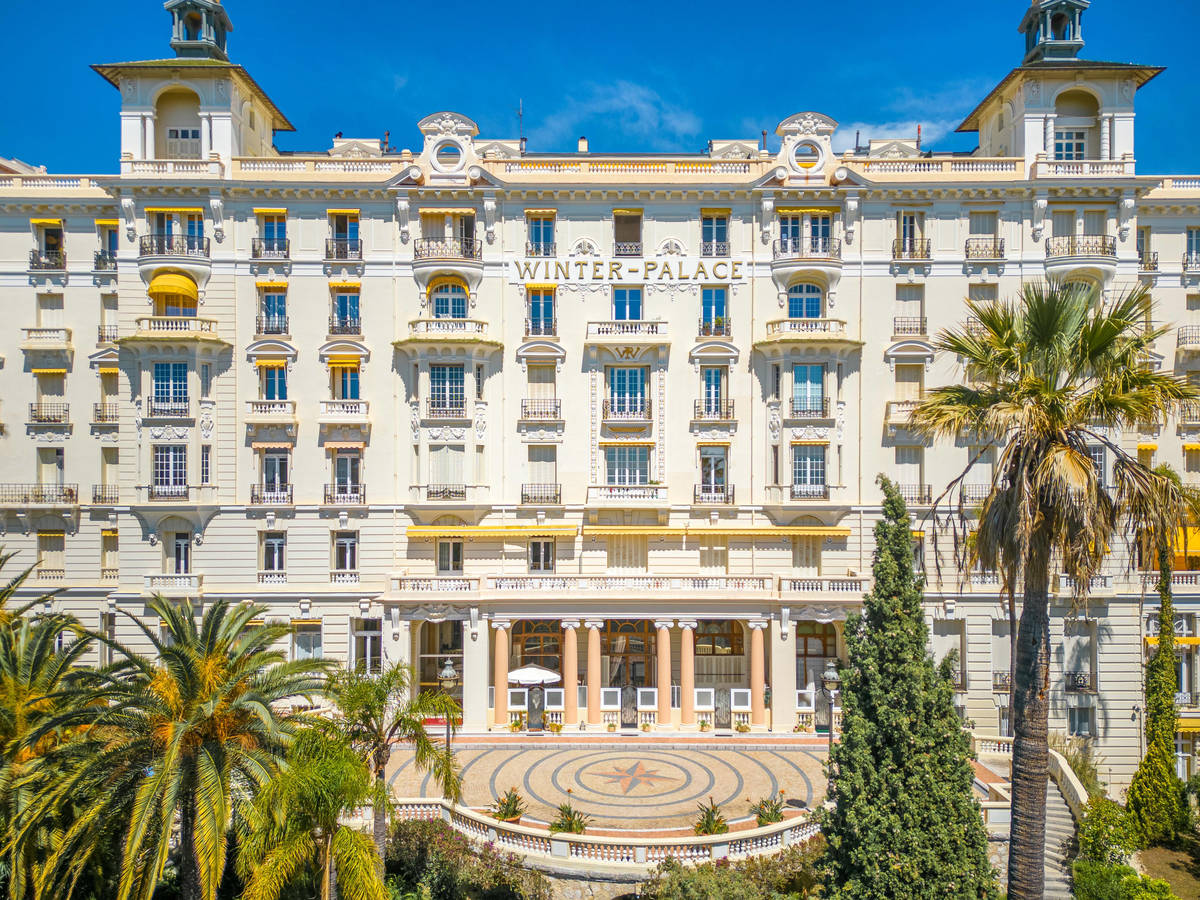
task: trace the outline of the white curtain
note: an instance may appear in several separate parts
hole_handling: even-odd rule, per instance
[[[431,471],[430,484],[463,484],[464,458],[463,446],[453,445],[435,445],[430,448],[430,461]]]

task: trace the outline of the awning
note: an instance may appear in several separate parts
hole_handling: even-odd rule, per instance
[[[30,225],[39,226],[62,227],[62,219],[58,218],[30,218]]]
[[[557,289],[558,285],[554,283],[531,283],[525,285],[527,291],[554,291]]]
[[[39,529],[37,532],[38,537],[48,537],[65,536],[65,530],[61,529]]]
[[[147,214],[165,213],[163,214],[183,213],[190,214],[203,213],[203,207],[197,206],[193,207],[146,207],[144,211]]]
[[[557,210],[552,208],[527,208],[523,211],[525,216],[556,216]]]
[[[357,290],[361,288],[361,282],[357,281],[331,281],[328,286],[332,289],[350,289]]]
[[[925,536],[925,532],[922,530],[911,530],[911,535],[913,539],[918,539],[923,540]]]
[[[157,299],[164,296],[173,295],[181,295],[193,300],[198,300],[198,290],[194,281],[185,275],[167,272],[155,276],[150,283],[147,292],[150,297]]]
[[[267,281],[255,281],[256,288],[261,289],[287,289],[288,281]]]
[[[104,375],[115,374],[119,374],[119,367],[115,366],[100,366],[97,370],[99,374]]]
[[[260,358],[255,360],[255,366],[258,368],[286,368],[287,364],[287,360],[278,358]]]
[[[257,450],[274,449],[292,449],[294,443],[282,441],[261,441],[261,442],[251,442],[251,449]]]
[[[303,626],[320,625],[322,624],[322,620],[318,618],[295,618],[290,620],[290,624],[293,626]]]
[[[782,207],[776,209],[776,213],[780,215],[793,215],[814,214],[825,215],[832,214],[840,210],[836,207]]]
[[[830,442],[829,440],[794,440],[790,442],[792,446],[828,446]]]
[[[362,358],[357,355],[331,355],[326,359],[327,364],[332,367],[343,367],[356,368],[361,365]]]
[[[476,538],[503,537],[574,536],[579,532],[576,525],[448,525],[408,526],[405,534],[411,539],[443,537]]]
[[[423,207],[419,209],[420,215],[475,215],[477,210],[473,207],[435,208]]]
[[[1184,443],[1182,446],[1184,451],[1200,451],[1200,443]]]
[[[323,447],[327,450],[331,450],[364,449],[366,445],[366,441],[329,441],[324,443]]]
[[[67,368],[32,368],[31,373],[35,375],[67,375]]]
[[[352,215],[356,216],[359,214],[360,210],[356,208],[340,208],[336,209],[327,209],[327,215]]]
[[[850,528],[833,526],[762,526],[758,527],[714,526],[698,526],[693,528],[674,526],[601,525],[597,526],[584,526],[583,533],[587,535],[628,535],[704,537],[708,536],[739,537],[775,537],[812,536],[849,537],[852,533]]]
[[[1196,733],[1200,732],[1200,718],[1196,717],[1179,717],[1177,730],[1182,733]]]
[[[1155,443],[1137,443],[1137,451],[1146,450],[1155,451],[1158,449],[1158,445]]]
[[[101,530],[101,535],[104,537],[114,537],[118,536],[118,529],[112,528],[105,528]]]
[[[700,212],[701,216],[726,216],[731,214],[731,208],[701,208]]]
[[[94,224],[99,227],[119,227],[120,223],[119,219],[95,219]]]
[[[1200,646],[1200,637],[1189,637],[1177,636],[1173,639],[1175,644],[1181,646]],[[1145,640],[1148,645],[1153,646],[1157,646],[1159,639],[1157,636],[1148,636]]]
[[[252,212],[256,215],[285,215],[287,212],[286,208],[254,208]]]

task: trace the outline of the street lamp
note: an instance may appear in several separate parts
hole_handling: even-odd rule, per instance
[[[438,679],[444,692],[449,695],[457,685],[459,680],[459,675],[453,664],[452,658],[447,657],[444,666],[438,674]],[[446,747],[449,752],[451,744],[451,716],[448,710],[445,717],[446,731]]]
[[[830,719],[828,733],[828,749],[831,754],[833,740],[834,726],[833,699],[840,685],[840,678],[836,664],[836,659],[831,657],[826,662],[826,666],[821,678],[823,691],[829,702],[830,714]]]

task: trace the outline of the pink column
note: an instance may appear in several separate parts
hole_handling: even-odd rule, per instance
[[[671,677],[672,673],[671,654],[671,629],[673,621],[656,621],[657,684],[658,698],[657,720],[659,728],[671,726]]]
[[[508,728],[507,692],[509,665],[509,637],[508,632],[509,622],[492,622],[495,632],[494,661],[494,702],[493,727],[498,728]]]
[[[765,667],[764,632],[767,622],[750,622],[751,638],[750,672],[751,680],[751,725],[756,726],[765,725]]]
[[[575,727],[578,723],[578,656],[577,637],[578,621],[562,621],[564,632],[562,660],[562,668],[564,695],[564,725]]]
[[[679,623],[681,630],[681,726],[687,727],[695,725],[694,699],[695,677],[694,654],[694,633],[697,623],[693,621],[682,621]]]
[[[587,666],[587,721],[589,725],[601,725],[601,640],[600,629],[603,623],[599,621],[589,621],[585,623],[588,631]]]

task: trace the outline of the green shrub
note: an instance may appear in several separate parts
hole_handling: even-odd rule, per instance
[[[1142,843],[1137,826],[1124,808],[1102,795],[1091,798],[1087,806],[1084,819],[1078,830],[1079,859],[1110,865],[1124,864],[1132,853],[1141,848]]]
[[[1076,900],[1178,900],[1166,881],[1141,876],[1127,865],[1102,863],[1090,860],[1077,860],[1072,867],[1074,893]]]
[[[761,799],[756,803],[751,803],[750,812],[756,816],[756,822],[759,827],[782,821],[784,817],[783,813],[784,803],[783,792],[772,794],[765,798]]]
[[[708,803],[698,805],[699,815],[693,827],[696,835],[712,835],[728,833],[729,829],[726,819],[715,801],[710,797]]]
[[[1064,734],[1056,732],[1048,736],[1048,746],[1062,755],[1091,798],[1104,793],[1104,785],[1099,776],[1103,758],[1095,752],[1093,741],[1082,737],[1070,737]]]
[[[645,900],[768,900],[805,900],[819,896],[816,862],[825,848],[823,840],[819,836],[803,845],[790,847],[774,855],[749,858],[732,862],[724,860],[685,867],[673,859],[662,863],[642,888],[641,897]]]
[[[526,807],[525,802],[515,787],[512,787],[499,797],[492,806],[490,813],[493,817],[499,820],[510,820],[517,819],[524,814]]]
[[[562,832],[576,834],[582,834],[591,821],[591,817],[577,810],[567,801],[558,806],[558,815],[548,826],[550,833]]]

